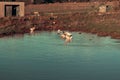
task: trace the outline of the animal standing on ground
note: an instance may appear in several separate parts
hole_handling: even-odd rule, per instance
[[[31,27],[30,29],[30,33],[33,33],[35,29],[35,27]]]

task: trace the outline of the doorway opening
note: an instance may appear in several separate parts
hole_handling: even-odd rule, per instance
[[[19,16],[19,5],[5,5],[5,14],[6,18],[8,16],[12,17],[10,16]]]

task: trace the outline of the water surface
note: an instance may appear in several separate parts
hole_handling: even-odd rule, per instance
[[[64,44],[64,40],[60,39],[60,37],[55,33],[57,32],[40,32],[42,33],[37,33],[33,35],[29,35],[27,34],[23,36],[19,37],[11,37],[1,38],[0,41],[0,80],[120,80],[119,74],[120,74],[120,46],[119,40],[112,39],[109,37],[99,37],[95,35],[82,33],[83,34],[79,34],[75,32],[71,33],[73,34],[73,41],[66,46]]]

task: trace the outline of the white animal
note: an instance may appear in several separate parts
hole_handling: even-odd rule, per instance
[[[72,37],[72,34],[68,32],[64,32],[65,35],[70,37],[71,35]]]
[[[57,31],[57,34],[62,34],[63,33],[59,28]]]
[[[72,41],[72,35],[70,36],[66,35],[65,40],[65,45],[70,42]]]
[[[31,27],[30,29],[30,33],[33,33],[35,29],[35,27]]]
[[[66,35],[65,34],[61,34],[60,36],[62,39],[66,39]]]

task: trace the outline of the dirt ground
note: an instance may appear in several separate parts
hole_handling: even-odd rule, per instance
[[[97,34],[99,36],[110,36],[113,38],[115,38],[120,39],[120,12],[118,11],[114,11],[103,13],[102,14],[96,11],[96,9],[91,8],[90,4],[88,7],[88,5],[86,5],[90,3],[85,3],[80,5],[80,3],[64,3],[60,4],[61,3],[55,3],[54,5],[50,4],[39,5],[30,5],[26,7],[26,16],[22,17],[12,17],[0,18],[0,36],[2,37],[8,35],[21,34],[28,33],[30,32],[30,28],[34,26],[36,31],[37,30],[42,31],[42,30],[47,31],[55,31],[59,29],[64,30],[81,32],[81,31],[89,33]],[[35,11],[37,11],[41,14],[39,16],[37,15],[33,15],[34,10]],[[74,6],[72,5],[74,4]],[[35,7],[37,6],[37,8]],[[55,7],[56,6],[58,7]]]

